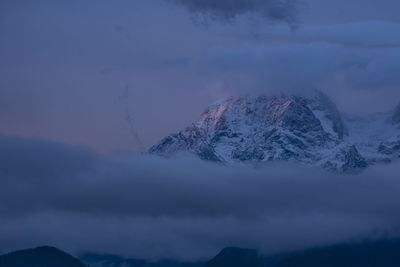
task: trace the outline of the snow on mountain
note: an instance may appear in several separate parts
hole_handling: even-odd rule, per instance
[[[400,106],[393,112],[385,114],[377,114],[366,117],[346,116],[342,117],[336,107],[327,96],[317,90],[310,96],[286,94],[232,97],[218,102],[207,108],[201,115],[200,119],[184,130],[166,137],[149,149],[149,153],[165,156],[170,156],[182,152],[188,152],[193,153],[202,159],[230,164],[245,163],[255,163],[271,161],[287,161],[296,162],[342,172],[353,172],[379,162],[388,162],[395,158],[400,156]]]
[[[372,114],[366,117],[348,116],[350,115],[345,116],[346,123],[349,127],[351,135],[349,136],[348,141],[354,143],[359,149],[360,153],[366,157],[370,165],[381,162],[389,162],[400,156],[400,121],[396,121],[400,116],[400,109],[398,109],[393,112]]]

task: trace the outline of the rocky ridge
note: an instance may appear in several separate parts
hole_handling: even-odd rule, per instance
[[[193,153],[202,159],[230,164],[245,163],[257,163],[275,161],[284,161],[295,162],[341,172],[354,172],[380,162],[389,162],[400,156],[400,104],[393,112],[376,114],[365,117],[349,116],[342,116],[334,104],[326,95],[319,91],[315,91],[311,96],[287,94],[231,97],[213,104],[204,111],[198,120],[184,130],[166,137],[149,149],[149,153],[165,156],[171,156],[181,152]]]

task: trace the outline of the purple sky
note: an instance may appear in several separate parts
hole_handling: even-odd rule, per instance
[[[119,150],[142,151],[167,134],[182,129],[196,119],[207,105],[230,94],[259,93],[275,90],[317,88],[326,92],[344,112],[365,113],[392,109],[400,100],[399,84],[400,54],[400,19],[396,12],[400,7],[397,0],[353,0],[349,1],[299,0],[294,8],[277,12],[273,1],[237,1],[238,6],[227,9],[222,0],[217,7],[207,6],[207,1],[145,0],[94,1],[6,0],[0,2],[0,134],[40,137],[68,143],[88,146],[104,154]]]

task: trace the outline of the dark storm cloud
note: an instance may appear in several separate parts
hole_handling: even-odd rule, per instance
[[[292,25],[297,21],[297,0],[234,0],[236,1],[228,0],[171,0],[186,7],[190,11],[194,13],[207,16],[212,19],[216,19],[228,21],[233,21],[236,17],[247,14],[253,17],[270,20],[287,22]]]
[[[375,20],[376,21],[391,21],[400,22],[397,11],[400,7],[399,1],[395,0],[383,0],[379,1],[373,0],[338,0],[334,1],[328,0],[304,0],[302,7],[302,12],[303,16],[307,22],[324,24],[329,23],[344,23]]]
[[[398,195],[400,191],[400,183],[397,176],[399,164],[372,169],[358,176],[345,176],[292,165],[269,164],[256,169],[244,167],[227,167],[206,163],[188,156],[169,160],[145,155],[134,155],[126,157],[102,157],[82,148],[41,140],[33,140],[7,136],[1,136],[0,141],[0,219],[0,251],[7,251],[20,248],[49,244],[77,252],[88,250],[122,254],[129,256],[152,258],[171,257],[194,259],[210,257],[223,247],[231,245],[258,248],[264,252],[269,253],[345,241],[350,239],[396,234],[400,224]]]
[[[348,47],[364,49],[383,48],[400,48],[400,37],[396,34],[400,29],[400,24],[398,23],[383,21],[363,21],[359,22],[334,24],[303,24],[301,28],[294,34],[281,25],[277,25],[261,29],[257,34],[257,38],[268,44],[272,40],[275,42],[281,42],[285,44],[296,44],[322,42],[341,45]],[[247,39],[251,37],[249,32],[242,32],[241,37]]]

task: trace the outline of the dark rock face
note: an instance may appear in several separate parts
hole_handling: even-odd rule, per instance
[[[375,136],[369,137],[367,144],[364,137],[358,139],[356,130],[349,131],[336,107],[327,96],[317,91],[311,96],[286,95],[247,97],[234,97],[216,103],[205,110],[198,121],[179,133],[170,135],[149,149],[149,153],[165,156],[171,156],[180,152],[190,152],[205,160],[220,162],[229,164],[242,163],[255,163],[273,161],[291,161],[341,172],[353,172],[363,169],[372,164],[379,162],[387,162],[400,153],[400,148],[396,142],[400,141],[400,137],[390,142],[380,144],[375,140]],[[397,115],[393,116],[393,121],[400,120],[400,106]],[[363,127],[368,131],[368,119]],[[374,154],[370,152],[371,147],[375,147]]]
[[[400,122],[400,104],[395,108],[395,112],[394,110],[392,117],[392,122],[396,124],[399,124]]]
[[[293,102],[288,105],[286,110],[283,115],[283,119],[282,123],[283,127],[291,131],[300,135],[305,134],[312,132],[319,134],[323,132],[322,126],[319,120],[315,117],[313,113],[307,105],[306,99],[296,97]]]
[[[342,151],[343,152],[344,160],[345,164],[341,167],[344,172],[350,172],[354,170],[365,168],[368,166],[368,165],[365,158],[360,155],[356,147],[357,146],[352,145],[352,146]]]
[[[393,155],[400,156],[400,140],[397,140],[399,141],[385,142],[381,143],[379,146],[378,151],[383,154],[388,155]]]
[[[311,103],[310,103],[314,110],[317,110],[325,114],[326,119],[327,119],[332,122],[333,129],[336,134],[337,134],[339,139],[342,139],[349,134],[348,131],[347,127],[346,127],[336,106],[326,95],[316,90],[316,94],[314,99],[311,99]]]
[[[14,252],[0,256],[0,267],[86,267],[88,266],[77,259],[66,253],[56,248],[52,247],[37,247],[39,248],[23,250]]]

